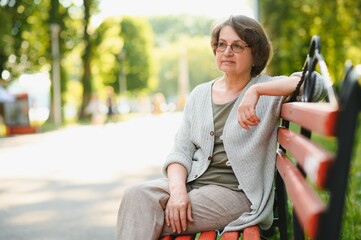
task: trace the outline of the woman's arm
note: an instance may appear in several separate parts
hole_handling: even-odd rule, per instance
[[[295,91],[297,85],[300,80],[300,76],[292,76],[273,81],[258,83],[255,84],[250,87],[245,94],[238,108],[238,116],[237,120],[241,127],[248,130],[250,126],[257,126],[260,121],[259,117],[256,114],[255,108],[258,101],[259,97],[263,95],[274,96],[287,96],[291,94]]]
[[[191,211],[191,203],[187,191],[186,186],[187,172],[186,168],[182,165],[178,163],[171,163],[167,169],[167,173],[169,181],[170,197],[167,204],[165,212],[165,219],[167,226],[171,226],[174,232],[176,231],[179,233],[186,230],[187,225],[187,221],[193,222]]]

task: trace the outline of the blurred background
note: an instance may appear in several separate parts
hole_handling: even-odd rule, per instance
[[[0,58],[1,114],[2,136],[8,131],[17,131],[13,125],[26,125],[27,120],[32,127],[57,127],[68,123],[88,121],[102,122],[110,103],[116,118],[129,113],[160,112],[181,110],[188,92],[196,85],[214,78],[220,74],[215,67],[209,36],[211,27],[218,21],[227,17],[231,14],[244,14],[258,19],[265,27],[273,43],[274,49],[274,57],[266,72],[273,75],[289,74],[302,68],[311,38],[315,34],[321,37],[323,55],[329,67],[330,74],[336,85],[343,76],[343,67],[345,60],[349,59],[356,63],[361,62],[360,2],[355,0],[343,1],[305,1],[231,0],[219,2],[191,1],[154,1],[150,3],[140,0],[127,1],[95,0],[30,0],[26,1],[10,0],[0,0]],[[30,109],[22,109],[23,105],[28,105]],[[28,116],[18,113],[28,111]]]
[[[266,71],[270,75],[288,75],[302,69],[312,36],[317,34],[321,39],[321,52],[328,66],[330,75],[337,90],[344,75],[344,64],[347,59],[356,64],[361,63],[361,2],[357,0],[340,1],[318,0],[232,0],[214,1],[118,0],[0,0],[0,170],[0,239],[112,239],[115,217],[122,190],[128,183],[160,176],[159,166],[169,148],[188,94],[198,84],[218,77],[221,73],[216,69],[210,45],[210,29],[216,23],[232,14],[243,14],[259,20],[268,33],[273,44],[274,56]],[[361,206],[361,149],[360,144],[357,140],[356,160],[352,168],[343,239],[361,239],[361,218],[359,210]],[[91,216],[92,225],[88,225],[89,209],[79,207],[93,203],[89,199],[97,199],[96,211]],[[66,217],[56,218],[54,211],[64,211]],[[63,201],[51,201],[61,196],[73,204],[68,205]],[[93,170],[88,172],[83,169],[90,161]],[[96,216],[101,209],[103,216],[98,222]],[[67,227],[59,229],[59,225],[67,223]],[[59,223],[49,224],[55,218]]]

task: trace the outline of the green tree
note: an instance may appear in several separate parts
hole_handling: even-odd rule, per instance
[[[210,41],[209,37],[184,37],[176,41],[156,50],[156,59],[159,64],[158,69],[159,87],[158,85],[157,91],[162,92],[167,97],[173,97],[178,95],[178,91],[179,65],[181,50],[185,49],[187,58],[189,85],[189,90],[193,89],[198,84],[209,81],[221,75],[221,73],[216,69],[214,56],[211,50]]]
[[[121,66],[119,57],[121,53],[123,48],[124,42],[121,36],[120,37],[121,31],[120,25],[121,19],[119,18],[108,18],[102,22],[100,26],[96,29],[95,34],[94,43],[97,47],[94,57],[94,61],[92,67],[94,74],[94,78],[96,86],[97,86],[95,90],[100,89],[102,86],[107,85],[112,86],[119,93],[119,75],[124,73],[121,72]]]
[[[186,36],[191,37],[206,36],[210,36],[210,27],[215,21],[213,18],[207,17],[187,15],[183,14],[184,15],[166,16],[155,16],[149,17],[149,21],[152,26],[155,36],[155,47],[162,47],[172,42],[178,41],[181,37]]]
[[[11,41],[12,43],[12,37],[10,33],[11,31],[11,11],[4,6],[0,8],[0,22],[2,23],[2,27],[0,29],[0,80],[4,70],[6,70],[6,64],[8,60],[8,58],[11,52],[12,46]]]
[[[60,78],[60,82],[61,106],[64,106],[66,101],[64,96],[67,89],[67,81],[68,83],[67,73],[66,69],[63,63],[64,55],[70,50],[65,47],[66,36],[69,36],[68,31],[73,29],[66,27],[66,23],[69,18],[68,9],[62,5],[56,0],[50,0],[50,6],[47,24],[48,32],[50,29],[50,38],[52,42],[51,33],[53,25],[59,28],[59,35],[57,36],[59,41],[59,52],[58,56],[53,56],[49,59],[49,63],[55,61],[54,57],[58,58],[60,70],[59,76]],[[51,46],[48,47],[49,57],[52,51]],[[53,104],[50,105],[51,113],[54,111]],[[61,116],[63,120],[64,118],[63,111],[61,111]],[[52,95],[54,95],[52,87],[51,91]],[[52,79],[52,83],[54,84],[54,79]],[[51,100],[54,101],[54,99],[52,96]],[[52,68],[51,71],[55,71]]]
[[[11,74],[10,81],[14,80],[22,74],[27,73],[32,73],[40,71],[49,72],[51,69],[51,48],[50,25],[56,22],[60,27],[60,52],[64,53],[66,49],[64,46],[63,36],[66,36],[67,29],[64,23],[69,17],[67,9],[57,1],[39,1],[41,0],[29,1],[2,1],[0,9],[0,18],[3,25],[0,31],[0,41],[4,44],[0,44],[0,73],[7,69]],[[65,70],[62,66],[61,70],[62,74],[61,81],[62,92],[64,92],[66,85]],[[61,62],[62,53],[59,57]]]
[[[288,0],[260,0],[260,14],[261,22],[268,32],[273,43],[274,51],[273,59],[268,69],[271,74],[289,74],[295,71],[300,71],[308,51],[311,38],[314,34],[320,36],[321,42],[321,51],[329,68],[331,78],[336,82],[343,77],[343,68],[345,60],[351,58],[359,62],[361,58],[349,53],[353,52],[360,53],[360,43],[356,40],[361,38],[359,29],[360,13],[360,2],[355,0],[347,1],[334,1],[330,2],[325,0],[317,1],[308,0],[304,1]],[[349,31],[352,27],[356,31]]]
[[[153,75],[152,50],[153,48],[153,35],[151,27],[148,21],[144,18],[124,17],[121,21],[121,36],[124,42],[123,51],[125,55],[124,59],[119,62],[122,66],[123,63],[125,67],[126,82],[128,90],[140,90],[148,87],[155,84],[151,83]]]
[[[46,68],[49,58],[49,37],[47,23],[49,3],[45,2],[29,0],[23,1],[17,1],[1,1],[0,10],[0,17],[2,25],[0,32],[0,40],[2,43],[0,49],[0,75],[6,68],[11,74],[11,81],[23,73],[31,73]]]
[[[210,47],[210,30],[215,21],[213,18],[186,15],[180,15],[176,16],[157,16],[148,18],[151,24],[155,35],[155,54],[157,65],[157,74],[159,81],[159,85],[156,91],[161,92],[167,97],[175,97],[178,93],[178,85],[179,69],[180,53],[181,49],[185,49],[186,53],[188,66],[189,90],[193,89],[198,84],[210,80],[220,75],[215,66],[214,57]]]
[[[84,48],[82,54],[83,71],[81,81],[83,89],[82,100],[79,112],[79,119],[83,119],[87,117],[85,111],[85,109],[88,105],[91,99],[92,93],[92,80],[91,63],[93,55],[93,46],[91,41],[90,24],[90,20],[91,14],[95,13],[97,5],[95,0],[83,0],[84,17],[83,20],[83,40]]]
[[[96,30],[96,36],[95,40],[97,47],[96,55],[94,59],[93,69],[95,73],[96,83],[108,86],[112,86],[117,93],[124,89],[120,89],[122,78],[126,79],[126,90],[131,92],[155,87],[153,57],[152,53],[153,49],[153,37],[150,25],[145,18],[136,18],[127,16],[122,18],[107,18]]]

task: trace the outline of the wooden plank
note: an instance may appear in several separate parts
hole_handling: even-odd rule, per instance
[[[306,181],[302,175],[298,170],[285,155],[279,153],[277,156],[276,166],[285,184],[288,195],[292,201],[296,214],[307,235],[313,239],[316,235],[318,227],[318,222],[321,214],[325,211],[326,207],[309,185],[307,185]]]
[[[293,103],[283,103],[281,110],[281,118],[293,122],[302,126],[311,131],[313,131],[326,136],[335,136],[335,128],[337,119],[338,111],[339,110],[338,106],[330,103],[322,103],[324,102],[316,103],[291,102]]]
[[[216,232],[214,231],[204,231],[206,232],[202,232],[200,235],[198,240],[215,240],[217,236]]]
[[[230,231],[232,232],[227,232],[222,235],[221,239],[224,240],[238,240],[240,235],[241,234],[237,231]]]
[[[181,235],[179,236],[178,236],[174,239],[177,240],[194,240],[195,239],[195,235]]]
[[[289,152],[295,157],[297,161],[304,170],[309,178],[318,186],[322,188],[326,188],[326,183],[329,170],[333,163],[335,158],[334,154],[327,151],[307,138],[299,134],[295,133],[288,129],[281,127],[278,131],[278,142]]]
[[[255,226],[251,226],[244,229],[243,232],[243,240],[260,240],[260,235],[259,228],[256,224]]]
[[[163,237],[162,237],[158,240],[172,240],[175,238],[172,236],[165,236]]]

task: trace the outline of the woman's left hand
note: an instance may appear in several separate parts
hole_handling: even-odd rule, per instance
[[[251,126],[257,126],[260,121],[259,117],[256,114],[256,110],[255,112],[256,105],[260,96],[254,86],[251,86],[246,92],[241,102],[238,107],[238,114],[237,118],[238,122],[243,129],[249,130],[250,125]]]

